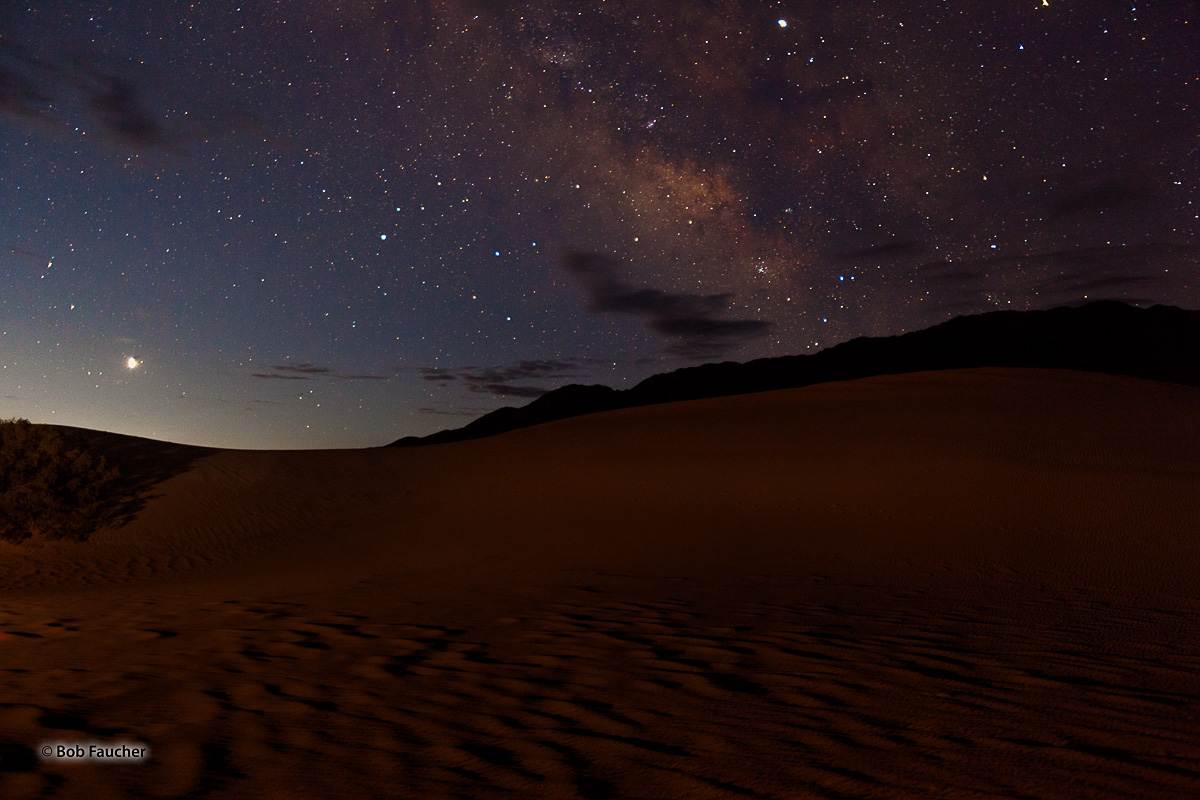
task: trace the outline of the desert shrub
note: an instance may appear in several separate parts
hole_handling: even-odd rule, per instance
[[[84,540],[97,529],[115,518],[118,512],[117,471],[107,466],[103,457],[96,457],[77,449],[68,449],[60,434],[51,427],[32,424],[22,419],[0,420],[0,539],[19,542],[34,536],[55,539]]]

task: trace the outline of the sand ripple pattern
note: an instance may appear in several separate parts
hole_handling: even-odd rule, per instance
[[[272,797],[273,786],[306,786],[310,796],[493,797],[664,798],[668,797],[839,798],[902,797],[1184,797],[1200,786],[1200,672],[1194,616],[1065,600],[1012,608],[965,608],[953,613],[907,598],[892,598],[872,612],[825,605],[752,604],[716,616],[685,600],[627,601],[585,596],[469,629],[423,624],[285,602],[207,602],[183,619],[158,615],[153,602],[112,611],[125,627],[106,631],[104,614],[88,619],[38,617],[34,608],[5,608],[0,643],[11,655],[54,647],[122,649],[105,670],[77,664],[45,672],[6,663],[0,670],[0,797]],[[122,738],[148,741],[154,749],[150,765],[126,766],[41,762],[33,749],[40,740]],[[185,668],[177,653],[195,654]]]

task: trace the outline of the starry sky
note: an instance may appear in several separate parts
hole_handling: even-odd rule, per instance
[[[35,2],[0,5],[0,414],[195,444],[247,448],[367,447],[447,428],[572,382],[627,387],[652,374],[702,362],[813,352],[856,336],[887,336],[992,309],[1046,308],[1104,298],[1200,307],[1200,6],[1193,0],[1126,3],[1078,0],[814,2],[643,0],[329,2]]]

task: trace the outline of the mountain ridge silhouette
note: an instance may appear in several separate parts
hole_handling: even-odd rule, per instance
[[[427,445],[481,438],[551,421],[622,408],[774,390],[881,375],[983,367],[1011,367],[1069,369],[1142,378],[1200,386],[1200,311],[1157,305],[1144,309],[1116,300],[1100,300],[1083,306],[1024,311],[998,311],[959,317],[926,329],[888,337],[859,337],[812,354],[766,358],[745,362],[710,363],[650,376],[628,390],[615,390],[608,386],[572,384],[553,390],[524,406],[499,408],[464,426],[420,437],[405,437],[385,446],[395,447]]]

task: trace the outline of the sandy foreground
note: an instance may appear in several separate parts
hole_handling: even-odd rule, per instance
[[[176,473],[149,489],[135,521],[83,544],[0,545],[0,797],[111,798],[137,797],[1044,798],[1200,796],[1200,388],[1072,372],[983,369],[876,378],[754,395],[624,410],[540,426],[484,440],[424,448],[301,452],[146,450]],[[148,744],[145,764],[42,759],[41,746],[63,742]]]

